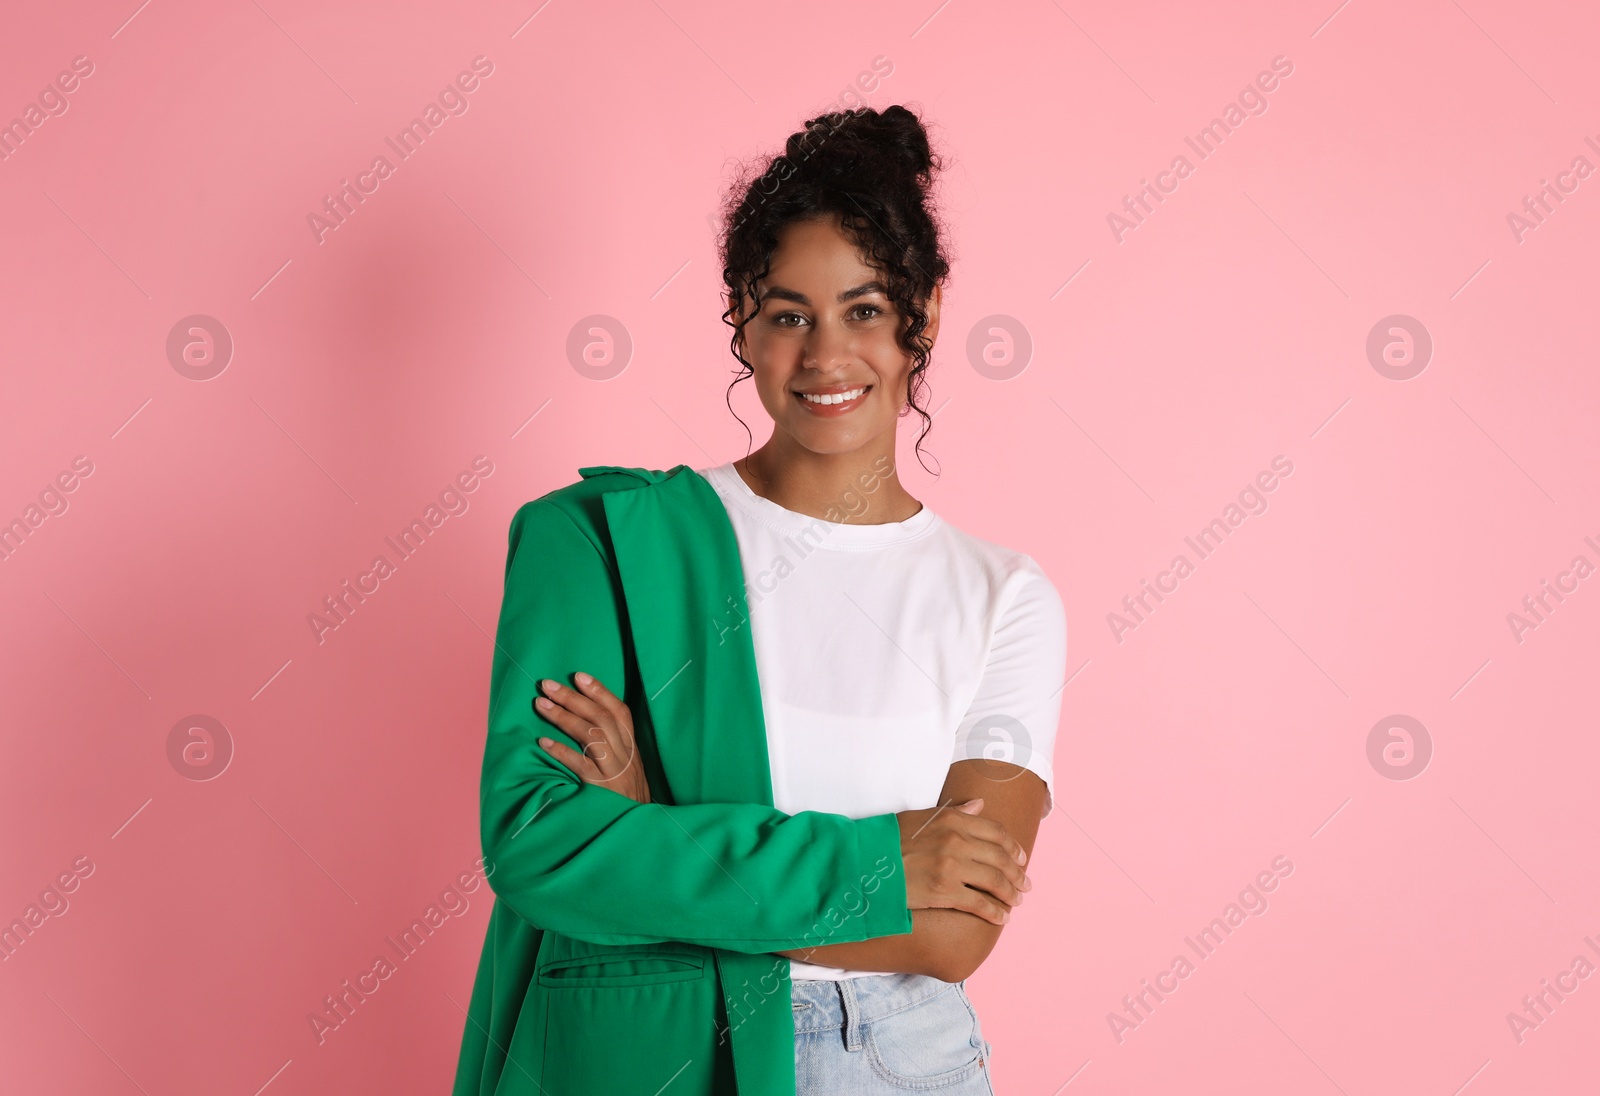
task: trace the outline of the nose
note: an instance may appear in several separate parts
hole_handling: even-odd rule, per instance
[[[842,323],[816,322],[813,326],[805,348],[804,366],[824,375],[848,368],[855,359],[853,348],[853,336]]]

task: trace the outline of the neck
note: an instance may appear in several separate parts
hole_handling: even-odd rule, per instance
[[[882,524],[907,520],[922,509],[922,505],[908,494],[898,480],[893,453],[889,447],[866,447],[844,454],[819,454],[795,445],[784,446],[775,434],[767,443],[733,465],[756,494],[789,510],[830,521],[853,524]]]

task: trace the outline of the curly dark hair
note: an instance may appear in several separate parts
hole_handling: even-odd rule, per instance
[[[730,302],[721,319],[733,329],[729,348],[742,368],[725,393],[730,412],[732,387],[755,372],[738,347],[743,328],[762,308],[756,284],[768,275],[781,230],[793,221],[840,216],[842,230],[859,248],[868,264],[881,272],[887,293],[902,318],[896,340],[915,362],[907,378],[907,401],[924,419],[916,451],[931,427],[932,417],[915,400],[924,389],[931,344],[923,335],[928,320],[923,304],[950,270],[941,224],[929,196],[933,173],[944,166],[932,151],[922,119],[898,103],[879,111],[866,107],[816,116],[788,138],[783,152],[745,168],[725,194],[719,252]],[[734,318],[747,301],[754,305],[737,323]]]

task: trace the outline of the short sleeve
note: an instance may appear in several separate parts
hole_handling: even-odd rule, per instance
[[[957,730],[951,762],[985,758],[1008,762],[1027,768],[1045,781],[1047,793],[1041,819],[1053,810],[1053,764],[1066,670],[1066,621],[1063,603],[1055,587],[1034,560],[1026,557],[1026,566],[1009,576],[1001,591],[1002,608],[994,626],[979,687]]]

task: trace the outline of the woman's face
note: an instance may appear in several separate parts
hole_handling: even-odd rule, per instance
[[[873,269],[833,218],[793,222],[781,232],[768,276],[758,284],[763,305],[743,330],[743,355],[752,364],[756,389],[776,428],[804,448],[823,455],[854,451],[887,434],[890,450],[914,359],[896,342],[902,319]],[[937,336],[940,291],[938,286],[925,306],[929,318],[924,333],[930,342]],[[844,403],[816,403],[805,396],[837,393],[850,397]]]

